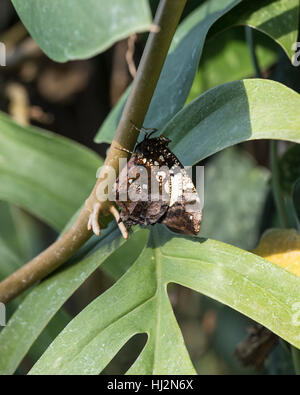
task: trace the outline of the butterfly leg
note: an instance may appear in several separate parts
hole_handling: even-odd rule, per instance
[[[128,239],[128,232],[125,226],[120,217],[119,211],[117,210],[115,206],[111,206],[110,209],[111,214],[113,215],[117,223],[119,228],[122,235],[125,239]]]
[[[101,232],[99,222],[99,216],[101,208],[100,202],[99,204],[98,202],[94,204],[94,205],[92,213],[90,215],[88,223],[88,230],[93,230],[94,234],[98,236],[100,236]],[[123,222],[120,217],[120,215],[118,211],[115,206],[111,206],[109,210],[110,212],[114,217],[117,223],[119,228],[122,235],[125,239],[128,239],[128,232]]]
[[[88,230],[93,230],[94,234],[95,234],[98,236],[100,236],[101,232],[99,222],[99,217],[101,206],[98,202],[94,204],[94,205],[92,213],[90,215],[88,223]]]

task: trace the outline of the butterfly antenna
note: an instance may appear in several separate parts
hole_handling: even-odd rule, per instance
[[[134,121],[130,121],[134,128],[138,131],[143,133],[148,137],[146,138],[150,138],[150,137],[153,133],[157,132],[158,129],[156,128],[147,128],[143,127],[139,128],[132,122]]]
[[[144,128],[139,128],[132,122],[134,121],[130,121],[135,130],[138,130],[136,131],[141,132],[145,134],[149,134],[143,130],[142,129]]]

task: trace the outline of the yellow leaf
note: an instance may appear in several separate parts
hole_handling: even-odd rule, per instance
[[[299,276],[300,276],[300,234],[296,230],[292,229],[270,229],[264,233],[260,241],[258,246],[252,252],[266,259]]]

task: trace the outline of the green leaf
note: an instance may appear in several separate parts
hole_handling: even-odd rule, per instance
[[[160,128],[175,115],[184,104],[189,93],[197,69],[205,39],[209,29],[215,21],[239,3],[242,0],[209,0],[198,8],[181,23],[175,35],[150,106],[145,122],[145,126]],[[129,89],[128,89],[103,124],[95,139],[97,143],[105,142],[111,143],[115,131],[120,117],[120,113],[128,97]]]
[[[20,252],[17,247],[13,248],[17,238],[15,236],[11,231],[15,230],[13,226],[10,227],[12,219],[10,216],[10,206],[6,203],[0,201],[0,216],[1,220],[0,227],[0,281],[4,280],[7,277],[20,268],[24,262],[21,256]],[[13,312],[17,307],[19,302],[21,301],[22,297],[19,297],[7,305],[6,315],[7,321]],[[19,230],[17,232],[18,236],[20,236]],[[4,237],[3,234],[7,231]],[[2,329],[0,326],[0,333]]]
[[[27,353],[32,345],[52,318],[67,300],[100,265],[112,254],[125,243],[120,234],[118,227],[112,226],[104,230],[100,241],[95,244],[95,240],[91,240],[89,250],[86,245],[72,260],[70,264],[66,264],[57,272],[34,288],[20,305],[18,309],[9,321],[7,325],[0,334],[0,374],[12,374]],[[89,256],[82,260],[82,256],[86,256],[88,252]]]
[[[245,39],[245,27],[237,27],[222,32],[222,40],[220,40],[220,36],[216,35],[206,41],[203,51],[202,59],[190,92],[187,103],[192,101],[205,91],[224,83],[246,78],[254,76],[255,73],[248,45]],[[275,43],[269,38],[258,31],[253,31],[255,46],[255,50],[261,71],[265,70],[276,62],[278,49]]]
[[[15,123],[6,115],[0,112],[0,198],[18,205],[27,210],[58,230],[62,229],[69,219],[79,207],[90,192],[95,182],[96,170],[102,163],[101,159],[89,150],[69,140],[49,132],[33,127],[23,127]]]
[[[53,0],[12,0],[16,10],[25,26],[44,52],[55,61],[63,62],[76,59],[88,58],[103,51],[118,41],[134,33],[149,30],[151,22],[151,14],[147,0],[112,0],[108,2],[96,0]]]
[[[225,148],[244,141],[260,139],[276,139],[300,142],[300,114],[298,110],[300,105],[300,95],[294,91],[279,83],[270,80],[250,79],[251,80],[236,81],[219,86],[206,92],[184,108],[167,124],[161,133],[172,138],[171,148],[185,165],[191,165]]]
[[[116,130],[124,107],[128,97],[130,90],[131,84],[125,91],[117,103],[110,112],[102,124],[99,130],[94,139],[94,143],[106,143],[110,144],[114,138],[114,134]]]
[[[300,223],[300,177],[296,182],[294,186],[293,195],[293,199],[294,205],[297,215],[298,219],[298,223]]]
[[[45,246],[40,229],[35,218],[20,208],[6,202],[0,200],[0,216],[1,220],[0,229],[0,238],[19,258],[21,262],[25,262],[38,254]]]
[[[21,267],[22,262],[17,254],[7,246],[5,242],[0,238],[0,281],[2,280]]]
[[[48,324],[34,343],[30,349],[27,355],[27,359],[30,363],[34,364],[46,350],[53,341],[66,326],[71,320],[71,316],[62,308],[62,309],[58,311]],[[26,363],[21,365],[18,371],[22,368],[26,370],[24,373],[27,374],[29,368],[26,369]],[[21,369],[21,374],[23,374],[22,370]]]
[[[225,29],[232,26],[247,25],[256,29],[268,35],[280,45],[289,57],[291,60],[294,52],[292,48],[293,44],[297,41],[298,34],[299,14],[299,0],[244,0],[230,13],[221,18],[214,26],[210,34],[212,35]]]
[[[145,121],[145,126],[161,128],[180,110],[186,101],[198,66],[206,36],[209,30],[209,38],[215,36],[227,28],[238,25],[249,25],[267,34],[276,41],[292,56],[292,44],[297,41],[299,4],[297,0],[256,0],[238,1],[210,0],[203,4],[181,23],[175,36],[166,62]],[[115,131],[124,105],[128,96],[128,89],[103,124],[95,139],[97,143],[104,142],[111,143]],[[225,39],[219,35],[217,39]],[[223,73],[226,69],[223,64]]]
[[[99,374],[119,350],[131,337],[138,333],[147,333],[148,341],[142,352],[128,372],[130,374],[193,374],[194,370],[186,349],[167,294],[167,284],[177,283],[202,293],[227,305],[259,322],[291,343],[300,348],[299,329],[293,323],[295,305],[300,299],[300,278],[255,255],[225,244],[211,240],[200,240],[175,236],[159,224],[151,232],[150,238],[147,246],[137,261],[117,283],[94,301],[75,318],[56,339],[33,368],[29,374]]]
[[[210,238],[216,239],[241,248],[248,249],[254,248],[260,234],[261,217],[268,190],[268,185],[269,173],[265,168],[256,166],[251,157],[246,153],[235,148],[230,148],[219,153],[209,161],[205,168],[204,209],[203,221],[201,225],[201,234],[209,235]]]
[[[10,250],[15,252],[16,257],[20,260],[22,255],[20,250],[21,250],[20,242],[21,242],[20,238],[20,234],[17,234],[18,227],[16,226],[16,222],[13,215],[13,206],[8,203],[0,200],[0,215],[1,219],[0,228],[0,239]],[[1,263],[0,266],[1,269]],[[1,278],[1,273],[0,276]]]

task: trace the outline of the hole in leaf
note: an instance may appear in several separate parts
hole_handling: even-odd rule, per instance
[[[182,333],[184,341],[192,362],[196,370],[200,374],[245,374],[249,373],[249,369],[243,368],[234,357],[234,350],[237,345],[247,334],[247,327],[250,325],[251,321],[241,314],[209,298],[181,285],[171,283],[168,286],[168,295],[177,321]],[[230,325],[230,332],[226,331]]]
[[[94,300],[100,295],[110,288],[113,284],[112,279],[104,273],[99,270],[94,271],[74,293],[64,305],[64,307],[69,314],[74,317],[78,314]]]
[[[129,238],[123,246],[118,249],[107,259],[105,261],[101,267],[101,271],[103,271],[110,276],[115,280],[119,279],[129,268],[137,259],[144,247],[147,241],[148,237],[148,233],[147,229],[143,229],[138,231],[131,234]]]
[[[121,375],[125,374],[134,363],[142,351],[146,344],[148,337],[145,333],[141,334],[137,334],[127,341],[127,342],[122,348],[115,356],[105,368],[102,373],[104,375]]]

